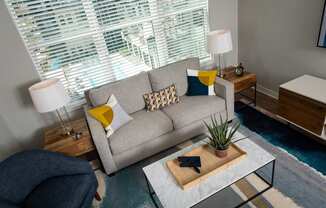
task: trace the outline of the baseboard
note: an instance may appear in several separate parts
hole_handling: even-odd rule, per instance
[[[257,91],[261,93],[265,94],[276,99],[278,99],[279,95],[278,92],[272,90],[264,87],[264,86],[257,84]]]

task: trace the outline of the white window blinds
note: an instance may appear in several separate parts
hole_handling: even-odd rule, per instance
[[[206,35],[208,30],[207,5],[207,0],[5,0],[35,65],[42,79],[46,79],[55,77],[60,78],[68,92],[74,101],[83,101],[84,91],[112,81],[117,80],[173,62],[192,56],[203,58],[207,58],[206,45]]]

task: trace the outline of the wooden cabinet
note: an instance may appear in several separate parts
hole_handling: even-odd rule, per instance
[[[324,91],[326,88],[326,80],[325,80],[311,76],[305,75],[303,76],[284,84],[280,86],[279,93],[279,116],[296,125],[326,140],[325,126],[326,106],[326,94]]]

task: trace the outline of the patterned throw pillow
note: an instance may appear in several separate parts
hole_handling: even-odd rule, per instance
[[[114,132],[127,123],[133,119],[133,118],[128,115],[123,109],[118,102],[115,96],[112,94],[106,104],[92,109],[88,111],[88,113],[102,124],[105,129],[107,133],[107,137],[111,136]]]
[[[177,94],[176,87],[174,84],[166,88],[156,92],[148,93],[143,95],[146,105],[147,111],[155,111],[175,103],[179,103],[180,101],[178,96]]]
[[[215,95],[214,85],[217,74],[217,71],[215,70],[208,71],[187,69],[188,88],[187,93],[188,96],[208,95],[212,96]]]

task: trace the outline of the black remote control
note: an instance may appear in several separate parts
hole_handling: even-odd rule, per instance
[[[199,156],[192,156],[188,157],[184,156],[180,156],[182,157],[178,157],[178,159],[180,167],[190,167],[194,169],[197,173],[200,173],[201,161]]]

